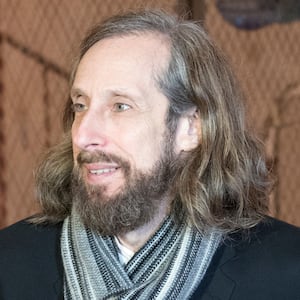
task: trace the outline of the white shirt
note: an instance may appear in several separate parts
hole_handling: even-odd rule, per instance
[[[121,244],[118,238],[117,237],[113,237],[115,238],[115,241],[119,251],[118,252],[118,256],[121,263],[121,264],[126,265],[133,256],[134,256],[135,252]]]

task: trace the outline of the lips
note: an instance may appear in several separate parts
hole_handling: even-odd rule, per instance
[[[118,167],[115,167],[111,168],[107,168],[93,169],[89,170],[90,175],[91,174],[100,175],[106,173],[110,173],[115,171],[119,168]]]
[[[96,176],[105,175],[109,175],[117,171],[117,170],[121,168],[117,165],[113,165],[110,163],[94,163],[90,164],[86,164],[84,165],[87,170],[89,175],[91,176],[96,175]]]
[[[85,178],[86,182],[94,185],[101,184],[109,184],[112,182],[117,182],[129,176],[130,165],[129,162],[116,155],[110,154],[105,153],[101,151],[96,151],[90,152],[86,151],[82,151],[78,154],[77,159],[78,167],[81,171],[83,177]]]

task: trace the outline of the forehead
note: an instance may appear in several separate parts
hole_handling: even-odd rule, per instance
[[[147,33],[140,35],[131,35],[119,37],[108,38],[101,40],[93,45],[85,54],[80,61],[76,70],[73,85],[84,84],[97,78],[101,80],[105,79],[107,84],[111,78],[111,83],[118,85],[123,83],[130,84],[133,80],[136,84],[138,80],[142,84],[146,85],[154,82],[155,75],[160,75],[167,67],[170,57],[170,52],[167,40],[162,34],[157,33]]]

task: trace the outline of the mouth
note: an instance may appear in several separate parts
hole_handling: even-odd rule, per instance
[[[90,174],[97,175],[106,174],[114,172],[120,168],[118,167],[108,167],[110,168],[106,168],[92,169],[88,169],[88,171]]]
[[[104,163],[96,162],[98,163],[93,163],[85,164],[84,167],[85,167],[87,176],[90,180],[98,182],[98,180],[103,180],[106,178],[111,178],[111,176],[115,176],[120,173],[118,171],[122,169],[119,165],[110,163]]]

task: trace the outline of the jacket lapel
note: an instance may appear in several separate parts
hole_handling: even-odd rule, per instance
[[[62,285],[63,279],[61,278],[57,279],[53,284],[53,288],[52,290],[54,294],[55,298],[52,299],[60,299],[62,300],[63,298],[63,283]]]
[[[228,300],[230,299],[235,286],[235,282],[227,275],[225,270],[228,263],[235,257],[236,253],[234,248],[224,244],[217,251],[205,276],[205,277],[191,299],[194,300]]]
[[[54,299],[61,300],[63,299],[63,285],[64,271],[62,259],[61,254],[60,240],[61,232],[62,229],[60,224],[57,231],[55,238],[55,242],[56,246],[53,260],[55,261],[55,266],[53,266],[54,273],[53,273],[51,289],[51,293],[54,297],[50,299]]]

